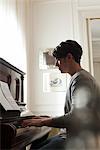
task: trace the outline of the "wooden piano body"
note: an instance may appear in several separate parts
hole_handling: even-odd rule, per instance
[[[30,118],[33,116],[28,116],[20,117],[20,113],[22,111],[23,111],[25,107],[24,98],[24,88],[23,90],[24,82],[24,77],[25,73],[20,70],[12,65],[6,61],[4,59],[0,58],[0,81],[2,81],[8,84],[9,88],[14,99],[19,106],[20,108],[20,112],[11,110],[10,112],[3,110],[3,109],[0,103],[0,113],[2,113],[2,111],[5,111],[3,116],[2,118],[0,114],[0,150],[6,150],[10,149],[15,150],[20,150],[25,149],[27,148],[25,147],[34,141],[40,138],[44,138],[43,139],[47,138],[48,134],[51,129],[47,127],[30,127],[22,128],[20,122],[21,120]]]

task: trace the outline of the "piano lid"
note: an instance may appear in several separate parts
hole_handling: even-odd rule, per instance
[[[0,63],[9,68],[12,70],[13,70],[22,75],[25,75],[25,73],[19,69],[8,62],[2,58],[0,58]]]

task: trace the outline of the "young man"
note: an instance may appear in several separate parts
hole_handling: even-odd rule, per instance
[[[80,45],[75,41],[71,40],[66,40],[68,41],[62,42],[54,49],[53,55],[56,59],[57,60],[56,64],[61,72],[62,73],[68,73],[71,75],[71,79],[68,91],[66,93],[66,97],[65,106],[64,111],[65,109],[65,114],[62,116],[54,118],[48,117],[50,118],[39,117],[41,118],[35,119],[34,118],[29,120],[23,121],[23,126],[31,125],[38,126],[45,126],[61,128],[65,128],[64,132],[47,140],[43,142],[38,145],[32,145],[31,149],[51,150],[60,149],[69,149],[71,150],[75,148],[80,150],[80,149],[85,147],[86,149],[86,142],[84,142],[88,137],[87,141],[91,143],[91,142],[90,138],[92,134],[93,139],[95,134],[96,135],[99,131],[100,133],[100,90],[94,78],[86,71],[81,67],[80,62],[82,54],[82,49]],[[95,147],[95,150],[97,145],[92,145],[93,143],[92,144],[88,144],[87,147],[91,149]]]

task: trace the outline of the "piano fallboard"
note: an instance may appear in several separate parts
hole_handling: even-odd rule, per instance
[[[12,121],[12,123],[17,125],[20,124],[21,121],[26,119],[30,119],[36,116],[34,115],[30,115],[32,116],[15,116],[13,117],[9,116],[11,117],[0,118],[0,123],[11,123]]]

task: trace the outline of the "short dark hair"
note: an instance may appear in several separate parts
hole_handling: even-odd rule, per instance
[[[61,42],[54,50],[53,52],[53,56],[57,59],[64,58],[66,57],[68,53],[71,53],[74,58],[76,62],[80,64],[80,60],[83,52],[82,49],[82,48],[76,41],[72,40],[66,40],[65,42]]]

